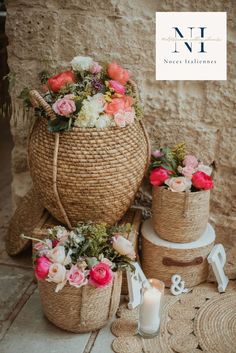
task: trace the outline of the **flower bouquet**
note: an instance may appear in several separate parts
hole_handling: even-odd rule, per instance
[[[130,230],[130,225],[107,227],[103,224],[96,225],[89,223],[87,224],[80,224],[71,231],[67,231],[63,226],[56,226],[48,231],[48,237],[35,243],[34,247],[35,255],[35,274],[38,280],[40,297],[41,299],[43,310],[48,319],[56,325],[66,330],[76,332],[84,332],[98,329],[107,323],[118,308],[121,288],[121,270],[133,267],[132,262],[135,258],[135,253],[131,242],[123,236]]]
[[[45,73],[41,74],[41,81],[43,85],[43,94],[33,90],[24,93],[27,104],[33,103],[37,117],[29,139],[29,164],[34,187],[41,197],[43,204],[53,216],[70,228],[76,225],[77,220],[86,221],[105,222],[111,224],[117,222],[126,212],[134,198],[145,172],[149,157],[148,140],[144,127],[140,119],[142,115],[136,85],[130,79],[131,73],[114,62],[106,65],[101,65],[89,57],[77,56],[70,62],[71,68],[54,76],[50,76]]]
[[[174,242],[190,242],[198,239],[204,231],[207,225],[209,214],[209,208],[210,190],[214,185],[211,175],[212,173],[212,166],[205,165],[195,156],[187,153],[184,142],[171,148],[167,147],[156,150],[152,153],[152,159],[150,169],[150,182],[153,186],[153,223],[155,231],[164,239]]]

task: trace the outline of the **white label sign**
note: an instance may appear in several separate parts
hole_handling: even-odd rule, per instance
[[[226,12],[156,12],[156,80],[227,80],[227,29]]]
[[[216,279],[218,283],[218,291],[221,292],[225,292],[227,286],[229,281],[228,277],[225,274],[223,269],[226,262],[226,254],[224,248],[222,244],[218,244],[213,247],[213,248],[211,252],[208,257],[208,261],[212,266],[213,271],[215,275]]]

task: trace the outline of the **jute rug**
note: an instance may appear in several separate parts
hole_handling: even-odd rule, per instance
[[[112,347],[115,353],[199,353],[203,352],[208,353],[236,353],[236,281],[230,281],[226,293],[218,294],[216,284],[206,283],[193,288],[191,292],[175,297],[169,294],[168,289],[166,292],[161,325],[159,335],[152,339],[144,339],[136,335],[138,315],[138,309],[132,310],[127,309],[127,303],[122,303],[117,313],[118,318],[112,323],[111,330],[116,337],[113,342]]]

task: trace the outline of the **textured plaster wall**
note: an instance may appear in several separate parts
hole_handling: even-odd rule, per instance
[[[66,66],[72,57],[79,54],[92,56],[98,60],[115,60],[124,65],[133,72],[140,89],[145,111],[145,123],[152,138],[157,140],[159,144],[186,141],[193,152],[199,155],[207,162],[214,161],[217,169],[215,177],[215,189],[212,193],[212,219],[217,225],[218,235],[226,236],[233,243],[233,234],[236,227],[236,121],[235,117],[236,57],[236,0],[164,0],[70,0],[8,0],[6,30],[9,41],[8,52],[8,62],[11,72],[15,74],[16,82],[11,94],[13,103],[13,112],[11,122],[11,127],[15,145],[12,156],[13,192],[16,203],[30,186],[26,157],[26,145],[30,116],[22,112],[21,103],[16,97],[24,86],[35,86],[37,81],[37,73],[45,67],[49,69]],[[228,15],[228,81],[168,81],[156,82],[155,77],[155,11],[226,11]]]

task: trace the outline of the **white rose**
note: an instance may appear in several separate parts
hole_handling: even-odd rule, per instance
[[[50,251],[49,256],[50,260],[55,263],[59,263],[64,265],[68,265],[71,261],[71,256],[70,258],[71,250],[70,251],[69,250],[67,255],[65,255],[65,250],[64,246],[60,245],[58,245]]]
[[[132,260],[135,256],[135,253],[134,248],[132,244],[129,240],[124,237],[120,235],[113,237],[113,248],[121,255],[127,256],[131,258]]]
[[[58,263],[55,263],[50,266],[47,280],[48,282],[52,282],[57,284],[57,286],[55,290],[55,292],[57,292],[62,289],[65,285],[67,280],[66,277],[66,269],[62,264]]]
[[[71,65],[74,71],[88,71],[93,62],[93,59],[90,57],[81,56],[77,56],[73,58],[71,62]]]
[[[190,190],[192,184],[191,180],[185,177],[174,177],[167,179],[165,182],[166,185],[168,185],[170,190],[174,192],[181,192],[185,191]]]
[[[197,171],[199,171],[203,172],[208,175],[210,176],[212,173],[212,167],[202,164],[199,164],[197,168]]]
[[[109,115],[103,114],[101,115],[100,115],[98,119],[95,123],[95,127],[98,128],[105,128],[111,125],[111,119]]]

